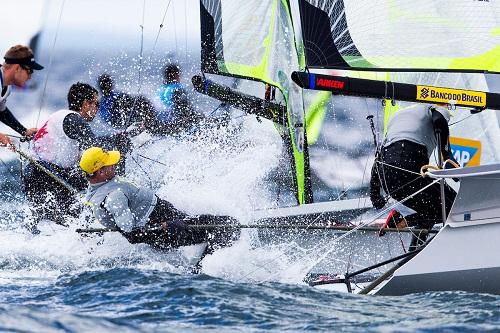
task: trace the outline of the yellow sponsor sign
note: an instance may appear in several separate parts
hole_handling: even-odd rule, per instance
[[[480,165],[481,155],[482,149],[481,145],[481,141],[462,138],[456,137],[450,137],[450,144],[453,156],[458,163],[463,167],[476,166]]]
[[[447,104],[455,104],[464,106],[485,107],[486,105],[486,92],[463,90],[459,89],[443,88],[428,86],[423,86],[417,85],[417,94],[416,99],[420,101]]]

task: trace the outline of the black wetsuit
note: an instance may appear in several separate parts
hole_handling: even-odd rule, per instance
[[[0,122],[1,122],[10,127],[15,131],[24,136],[26,132],[26,128],[17,120],[9,109],[6,105],[8,97],[10,93],[10,90],[8,86],[3,86],[4,81],[3,77],[3,73],[0,64],[0,89],[1,87],[0,96]]]
[[[137,228],[130,232],[121,232],[130,243],[145,243],[155,248],[162,250],[203,243],[207,243],[206,253],[212,253],[215,249],[229,245],[235,240],[239,238],[239,229],[235,228],[235,220],[228,216],[204,215],[194,216],[189,216],[178,210],[171,204],[168,201],[158,198],[157,204],[149,217],[149,220],[143,228]],[[196,225],[218,225],[219,227],[215,228],[196,228]],[[167,231],[162,228],[162,223],[167,223]],[[228,227],[220,227],[222,225],[226,225]]]
[[[398,139],[391,143],[382,147],[378,159],[372,169],[371,189],[370,198],[376,208],[380,208],[385,204],[385,200],[380,196],[380,187],[388,195],[398,201],[408,198],[403,204],[417,212],[417,213],[405,217],[409,225],[424,229],[429,228],[442,221],[440,185],[437,183],[414,195],[409,199],[408,197],[432,183],[435,179],[425,178],[420,175],[420,168],[429,163],[429,153],[426,145],[420,144],[412,140]],[[428,118],[420,118],[420,123],[401,124],[402,127],[415,128],[415,133],[419,133],[419,126],[431,126],[421,131],[425,133],[432,133],[433,138],[427,137],[423,141],[435,140],[435,134],[440,135],[441,148],[439,149],[445,160],[452,159],[449,141],[449,130],[447,121],[441,113],[431,107]],[[445,198],[446,214],[448,215],[457,193],[449,186],[445,184]],[[424,112],[419,110],[412,110],[409,112]]]
[[[387,147],[382,148],[381,155],[381,159],[386,164],[379,167],[379,172],[382,179],[382,186],[392,198],[399,201],[404,199],[433,182],[434,179],[420,176],[420,168],[429,163],[426,147],[407,140],[402,140],[393,143]],[[423,191],[406,200],[403,204],[418,212],[406,217],[407,222],[412,226],[416,226],[419,228],[431,228],[434,224],[442,221],[440,187],[438,182]],[[456,192],[452,188],[445,184],[446,214],[448,215],[455,198]]]
[[[4,108],[6,109],[4,111],[0,111],[0,121],[6,125],[12,128],[13,130],[22,135],[25,135],[26,131],[26,129],[14,116],[8,108]]]

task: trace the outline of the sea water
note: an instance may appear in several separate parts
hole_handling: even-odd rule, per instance
[[[246,230],[233,246],[217,251],[203,260],[201,274],[193,274],[191,270],[197,249],[189,248],[168,252],[158,252],[144,245],[130,245],[117,233],[98,235],[81,235],[74,230],[85,225],[85,221],[75,221],[67,228],[45,223],[40,226],[41,234],[33,235],[22,227],[31,216],[22,194],[12,189],[19,174],[18,162],[12,161],[3,186],[9,178],[9,192],[3,192],[0,216],[0,332],[193,332],[197,331],[232,332],[371,331],[389,332],[493,331],[500,330],[500,296],[456,292],[431,292],[398,297],[363,296],[311,288],[302,281],[309,268],[317,268],[317,260],[327,252],[332,263],[322,267],[333,273],[342,273],[363,267],[369,260],[380,260],[382,251],[395,255],[388,236],[378,241],[373,234],[368,236],[372,243],[359,253],[358,246],[364,242],[354,239],[349,244],[337,242],[336,236],[328,233],[276,235],[270,240],[262,239],[256,231]],[[135,149],[127,162],[127,178],[139,185],[151,188],[160,196],[190,214],[210,213],[235,216],[242,224],[251,223],[253,211],[292,203],[294,199],[282,194],[278,197],[271,181],[273,171],[282,167],[282,144],[272,125],[258,122],[253,117],[223,129],[214,129],[182,138],[155,139],[146,135],[135,139]],[[48,85],[42,119],[51,110],[63,107],[67,87],[75,80],[91,82],[99,72],[79,72],[62,82],[62,72],[70,69],[63,66],[51,75],[59,81]],[[9,101],[20,107],[27,103],[17,91]],[[38,105],[33,104],[32,118],[37,116]]]
[[[334,235],[325,233],[286,235],[276,235],[270,242],[260,238],[256,231],[244,230],[240,239],[231,247],[219,250],[203,259],[201,274],[193,274],[192,269],[198,249],[190,247],[168,252],[156,251],[145,245],[130,245],[118,233],[106,233],[102,235],[83,235],[75,232],[76,227],[86,223],[77,220],[69,227],[58,226],[48,221],[40,225],[41,234],[32,235],[22,227],[30,217],[29,209],[20,196],[17,201],[3,202],[0,235],[0,332],[194,332],[198,331],[231,332],[371,331],[384,332],[494,331],[500,329],[500,296],[459,292],[432,292],[396,297],[363,296],[312,288],[303,282],[304,275],[326,251],[336,248],[329,256],[339,269],[360,268],[362,256],[376,258],[388,243],[372,234],[366,236],[382,244],[378,248],[369,246],[361,256],[352,256],[360,242],[338,243]],[[143,138],[127,164],[127,172],[130,179],[140,185],[154,188],[159,195],[190,214],[207,213],[233,215],[242,223],[250,223],[255,208],[272,204],[272,194],[262,183],[270,166],[276,164],[274,147],[266,140],[223,147],[213,137],[202,150],[198,141],[168,138],[143,145],[150,138]],[[251,158],[258,152],[262,153],[260,158]],[[218,132],[218,138],[222,140],[224,133]],[[210,157],[210,163],[200,161]],[[141,159],[141,155],[155,160]]]
[[[385,332],[435,332],[498,331],[500,311],[500,296],[459,292],[434,292],[395,297],[362,296],[314,289],[305,285],[275,282],[247,282],[205,274],[195,275],[177,270],[160,260],[156,262],[150,258],[148,264],[133,264],[124,259],[108,258],[110,262],[92,267],[61,267],[55,270],[44,265],[30,263],[28,259],[15,258],[18,268],[2,272],[0,290],[0,332],[148,332],[270,332],[335,331],[358,332],[362,331]],[[2,266],[10,265],[2,258]]]
[[[430,292],[397,297],[356,295],[313,288],[302,282],[303,276],[290,267],[306,267],[314,258],[292,256],[286,249],[293,243],[256,245],[250,234],[246,233],[232,247],[219,250],[204,259],[201,274],[192,274],[190,258],[201,248],[186,248],[169,252],[157,252],[145,245],[130,245],[117,233],[84,236],[75,232],[74,227],[67,228],[43,222],[40,226],[41,234],[32,235],[20,226],[3,225],[0,234],[0,332],[7,332],[220,332],[293,332],[312,331],[435,332],[498,331],[500,324],[500,296],[459,292]]]

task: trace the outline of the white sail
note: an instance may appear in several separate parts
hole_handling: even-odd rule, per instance
[[[444,0],[439,1],[431,0],[412,1],[400,0],[299,0],[302,27],[307,64],[311,67],[382,70],[389,69],[410,71],[414,69],[465,71],[483,71],[500,72],[500,43],[499,22],[500,4],[496,1]]]

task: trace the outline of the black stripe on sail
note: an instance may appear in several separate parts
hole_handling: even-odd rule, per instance
[[[200,3],[200,12],[201,34],[201,71],[208,73],[218,74],[219,72],[217,64],[216,46],[215,33],[215,22],[213,16],[209,12],[203,3],[208,1],[201,0]],[[208,4],[209,5],[221,6],[219,1],[210,1]]]
[[[343,7],[343,1],[329,2],[333,15],[341,15],[337,17],[330,18],[326,12],[309,3],[307,0],[299,0],[299,7],[301,18],[303,39],[306,58],[306,66],[313,67],[351,68],[342,56],[342,54],[361,57],[361,54],[355,46],[349,33]],[[339,38],[336,44],[334,38]],[[334,27],[332,21],[337,23]],[[341,54],[340,48],[344,50]]]

